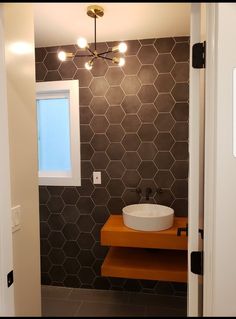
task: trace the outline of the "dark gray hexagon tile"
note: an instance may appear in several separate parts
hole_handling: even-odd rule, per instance
[[[98,77],[103,76],[106,74],[108,67],[106,63],[103,59],[96,59],[94,62],[93,67],[91,71],[91,73],[92,73],[94,77]]]
[[[142,161],[138,168],[138,171],[141,177],[145,179],[152,178],[154,177],[157,171],[157,169],[153,162],[154,161]]]
[[[48,225],[48,223],[43,221],[43,223],[41,220],[40,225],[40,237],[41,239],[45,239],[48,238],[49,234],[50,236],[51,231]]]
[[[90,124],[90,126],[94,133],[105,133],[109,125],[109,124],[105,116],[101,115],[95,115],[91,121]]]
[[[155,64],[154,64],[156,68],[159,73],[169,73],[172,69],[175,64],[175,62],[171,54],[162,54],[158,55],[155,61]]]
[[[154,121],[157,115],[157,111],[154,105],[149,103],[147,104],[142,104],[142,105],[139,111],[138,110],[138,115],[139,117],[142,122],[150,122],[150,123]]]
[[[90,144],[88,143],[81,143],[81,160],[90,160],[94,152],[94,151]]]
[[[122,209],[125,205],[125,203],[122,198],[116,197],[112,197],[108,202],[107,206],[111,214],[120,214],[122,213]]]
[[[93,156],[91,160],[93,165],[95,169],[104,169],[106,168],[108,163],[109,163],[109,159],[105,153],[103,152],[96,152]]]
[[[44,272],[48,272],[52,266],[52,263],[48,256],[41,256],[40,260],[41,266],[41,271]]]
[[[186,101],[188,100],[189,96],[189,87],[188,83],[176,83],[172,91],[171,92],[172,95],[177,102]]]
[[[173,108],[172,111],[172,115],[176,121],[188,121],[189,115],[189,104],[187,103],[176,103]]]
[[[65,260],[65,256],[63,250],[57,248],[53,248],[50,252],[49,254],[49,258],[54,265],[58,265],[63,264],[64,260]]]
[[[79,96],[80,106],[88,106],[90,103],[92,99],[92,97],[93,97],[89,88],[80,88],[79,92]]]
[[[83,249],[90,249],[92,248],[94,244],[94,240],[91,234],[87,233],[81,233],[78,238],[78,243],[80,248]]]
[[[63,247],[63,251],[65,255],[65,256],[70,257],[75,257],[79,254],[80,250],[80,248],[78,244],[78,241],[73,240],[71,241],[72,240],[67,240]]]
[[[189,44],[188,42],[184,42],[182,43],[176,43],[171,53],[174,58],[176,62],[187,62],[189,59]]]
[[[88,106],[81,106],[80,109],[80,123],[83,124],[89,124],[92,118],[93,118],[93,114]]]
[[[145,45],[147,46],[142,46],[139,51],[137,55],[142,64],[153,64],[153,63],[155,60],[157,53],[155,47],[152,45]]]
[[[51,249],[51,247],[48,240],[46,239],[44,239],[40,238],[40,251],[41,255],[48,255]]]
[[[124,191],[125,186],[124,185],[121,179],[111,179],[107,186],[107,191],[109,192],[110,196],[121,196]]]
[[[175,83],[173,77],[168,73],[166,74],[162,73],[164,74],[159,74],[154,84],[155,84],[156,89],[161,93],[167,93],[171,91],[174,86]]]
[[[68,240],[77,240],[79,233],[79,231],[76,225],[76,224],[71,223],[67,223],[64,227],[62,231],[63,234],[67,241]]]
[[[159,53],[166,53],[170,52],[175,44],[175,42],[173,38],[158,38],[157,40],[156,38],[154,45]]]
[[[125,152],[125,150],[121,143],[111,143],[108,147],[106,151],[106,152],[108,156],[111,160],[118,160],[122,159],[123,156]]]
[[[105,115],[109,122],[109,123],[114,124],[120,124],[123,119],[125,115],[125,114],[122,108],[118,105],[119,106],[110,106],[107,111]]]
[[[95,275],[92,269],[87,267],[82,267],[81,270],[80,270],[78,275],[81,282],[81,283],[86,284],[92,284],[95,278]]]
[[[170,152],[158,152],[155,158],[155,163],[158,169],[169,169],[172,165],[174,163],[174,159],[171,154]]]
[[[183,216],[188,216],[188,200],[186,199],[175,199],[171,207],[175,210],[174,211],[175,216],[181,216],[185,217]]]
[[[74,79],[78,79],[79,81],[79,87],[88,87],[92,79],[92,76],[89,70],[85,69],[77,69],[77,70],[74,76]]]
[[[106,97],[106,98],[110,105],[119,105],[121,104],[124,97],[124,93],[120,86],[112,86],[107,90]]]
[[[95,224],[91,216],[89,215],[81,215],[77,223],[77,225],[79,229],[80,232],[91,232]]]
[[[172,136],[174,137],[176,141],[187,141],[188,139],[188,128],[189,130],[188,123],[186,122],[176,122],[174,126],[171,131]]]
[[[122,162],[127,169],[137,169],[141,161],[141,160],[137,152],[126,152],[122,160]]]
[[[140,101],[136,95],[127,95],[129,96],[125,96],[124,100],[122,102],[122,107],[124,111],[126,114],[131,113],[136,113],[139,109],[141,104]]]
[[[105,114],[109,106],[105,98],[103,97],[94,97],[91,102],[90,107],[92,111],[95,115],[104,114]]]
[[[121,84],[121,86],[125,94],[136,94],[139,90],[141,85],[137,77],[138,76],[126,76],[123,80]]]
[[[124,184],[127,188],[135,188],[137,187],[139,183],[141,178],[137,170],[132,169],[134,170],[126,170],[124,176],[123,174],[122,180]]]
[[[40,204],[46,204],[48,201],[50,197],[50,193],[49,195],[47,188],[44,186],[39,186],[39,200]]]
[[[113,125],[110,125],[106,132],[106,134],[108,138],[110,141],[111,142],[120,142],[124,136],[125,134],[124,130],[120,125],[116,124],[111,124]]]
[[[62,78],[58,71],[48,71],[44,79],[44,81],[57,81],[62,80]]]
[[[63,237],[63,233],[58,231],[51,231],[49,235],[48,240],[51,246],[55,248],[61,248],[65,242],[66,241],[64,235]]]
[[[74,63],[72,62],[74,61],[66,61],[62,63],[61,64],[58,70],[62,78],[67,79],[73,79],[74,76],[76,72],[76,67]]]
[[[125,132],[132,133],[137,132],[141,124],[141,122],[137,115],[131,114],[127,114],[123,120],[121,124],[125,131]]]
[[[90,141],[92,138],[94,134],[92,130],[89,125],[81,124],[80,127],[80,139],[82,143],[85,142],[90,142]]]
[[[63,268],[67,274],[69,274],[73,275],[77,274],[80,268],[80,266],[78,262],[75,258],[69,258],[71,257],[67,258],[66,259],[63,265]]]
[[[187,160],[188,158],[188,143],[186,142],[176,142],[171,149],[171,152],[175,159],[178,160]]]
[[[164,170],[158,170],[158,171],[155,176],[154,179],[157,187],[164,188],[170,188],[172,185],[174,181],[174,178],[170,171]]]
[[[94,189],[94,186],[91,180],[87,178],[82,178],[81,181],[81,186],[77,187],[77,192],[78,192],[80,196],[90,196]]]
[[[87,196],[83,196],[83,197],[81,196],[77,203],[77,207],[79,211],[79,213],[80,213],[78,217],[82,214],[90,214],[94,207],[94,202],[93,202],[91,197]],[[75,220],[78,221],[78,220],[79,219]]]
[[[48,224],[51,230],[59,231],[63,228],[64,224],[64,220],[62,218],[60,214],[51,214],[48,220]]]
[[[136,151],[138,148],[141,142],[140,139],[137,134],[131,133],[129,133],[125,135],[122,141],[122,145],[123,145],[126,151]]]
[[[141,46],[140,41],[136,40],[127,40],[129,41],[125,41],[125,42],[127,46],[127,50],[125,54],[127,56],[132,55],[136,55],[138,52]]]
[[[91,83],[89,87],[90,88],[93,95],[96,96],[104,96],[109,86],[107,82],[104,77],[96,77],[98,78],[93,78]]]
[[[67,274],[65,279],[64,280],[64,286],[67,287],[77,288],[81,286],[81,283],[78,277],[76,276],[78,275],[69,275]],[[72,304],[73,306],[75,305],[73,304]],[[78,305],[77,302],[76,304]]]
[[[50,211],[54,213],[59,213],[63,210],[64,206],[64,204],[61,198],[62,197],[56,196],[52,196],[47,203],[47,205]]]
[[[47,52],[45,48],[41,47],[42,48],[36,48],[35,51],[35,59],[36,63],[39,62],[43,62],[43,61],[46,56]]]
[[[188,82],[189,80],[189,63],[176,63],[171,73],[176,83],[177,82]]]
[[[126,189],[122,196],[122,198],[126,205],[130,205],[139,203],[140,198],[139,194],[134,190],[136,189]]]
[[[125,64],[122,69],[126,75],[136,75],[139,70],[141,65],[137,57],[135,56],[129,56],[124,59],[126,60]]]
[[[81,251],[78,256],[78,260],[80,264],[83,268],[83,266],[91,267],[95,260],[95,258],[90,250],[81,250]]]
[[[175,141],[170,133],[159,133],[154,141],[155,144],[157,148],[157,150],[162,151],[169,151],[173,145]]]
[[[157,153],[157,150],[154,144],[155,143],[149,142],[145,142],[141,144],[138,150],[138,153],[142,160],[153,160]]]
[[[171,191],[167,189],[162,189],[162,193],[160,194],[158,193],[155,195],[155,199],[156,203],[162,205],[166,206],[171,207],[172,204],[174,200],[174,197]]]
[[[119,85],[124,77],[124,74],[121,68],[114,67],[110,67],[107,72],[105,76],[106,79],[111,86]]]
[[[188,161],[184,160],[186,161],[175,161],[171,169],[172,174],[174,175],[176,179],[184,179],[188,178],[188,167],[189,169]]]
[[[187,198],[188,196],[188,184],[187,180],[176,180],[173,184],[171,188],[171,190],[177,199],[178,198]]]
[[[105,223],[109,216],[109,212],[106,206],[102,205],[98,205],[93,209],[92,214],[92,216],[95,222],[97,223],[101,223],[101,224]]]
[[[36,63],[36,81],[43,81],[47,73],[47,70],[43,63],[39,62],[40,63]]]
[[[96,188],[93,193],[92,196],[93,200],[96,205],[105,205],[109,199],[109,195],[106,189],[104,188]]]
[[[81,178],[91,178],[92,176],[93,170],[94,172],[94,167],[92,165],[90,161],[81,161]]]
[[[77,200],[78,200],[79,196],[77,192],[75,187],[66,187],[62,193],[61,198],[62,196],[62,198],[66,204],[72,204],[70,205],[76,204]]]
[[[175,103],[175,102],[171,94],[167,93],[160,93],[157,97],[155,101],[155,105],[156,107],[159,112],[170,112]]]
[[[144,103],[153,103],[155,100],[157,96],[157,92],[154,85],[142,85],[138,93],[138,97],[139,97],[141,102]]]
[[[138,135],[141,140],[142,141],[146,142],[151,141],[153,141],[157,133],[156,127],[152,124],[142,124],[139,130],[138,131]]]
[[[123,165],[121,161],[111,161],[108,165],[106,169],[107,172],[111,178],[121,178],[125,171],[124,165]]]
[[[97,151],[105,151],[107,148],[110,142],[109,141],[106,135],[104,134],[95,134],[91,141],[91,144],[94,150]]]
[[[137,75],[142,84],[153,84],[157,76],[157,72],[153,65],[142,65]]]
[[[168,113],[161,113],[160,115],[159,113],[155,121],[155,124],[158,130],[162,132],[166,132],[171,130],[175,122],[174,121],[173,117]]]
[[[59,60],[56,52],[49,52],[51,53],[47,53],[46,58],[44,60],[44,65],[46,66],[47,70],[57,70],[59,67],[61,63],[61,61]]]

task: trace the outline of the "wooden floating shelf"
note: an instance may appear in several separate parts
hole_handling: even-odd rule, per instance
[[[182,232],[181,236],[177,236],[177,231],[179,227],[185,227],[187,223],[187,218],[183,217],[174,217],[174,224],[172,228],[162,231],[155,232],[143,231],[137,231],[129,228],[124,225],[122,215],[111,215],[101,230],[101,245],[107,246],[122,247],[152,248],[162,249],[181,250],[187,250],[188,238],[185,233]]]
[[[187,251],[167,250],[155,250],[132,248],[111,247],[107,255],[101,268],[101,276],[114,277],[150,280],[157,280],[177,282],[187,282]]]

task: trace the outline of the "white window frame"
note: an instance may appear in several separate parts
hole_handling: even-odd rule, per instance
[[[79,107],[79,80],[68,80],[66,81],[61,81],[39,82],[36,83],[36,99],[50,98],[62,97],[63,95],[69,98],[69,107],[70,129],[70,148],[71,168],[71,172],[65,171],[38,171],[39,181],[39,185],[58,186],[81,186],[81,170],[80,147],[80,130]]]

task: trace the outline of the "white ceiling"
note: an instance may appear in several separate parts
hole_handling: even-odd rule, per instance
[[[139,39],[156,38],[174,36],[184,36],[190,34],[190,3],[34,3],[35,23],[35,37],[36,47],[72,44],[74,44],[79,36],[83,36],[90,42],[94,42],[94,20],[87,15],[87,6],[95,4],[102,6],[104,9],[104,16],[97,21],[97,42],[120,40]]]

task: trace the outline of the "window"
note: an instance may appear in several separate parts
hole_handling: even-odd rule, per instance
[[[37,91],[36,99],[38,131],[38,157],[39,179],[39,185],[81,186],[80,173],[80,139],[79,116],[79,101],[78,90],[79,92],[78,80],[71,81],[62,81],[42,82],[36,83]]]

